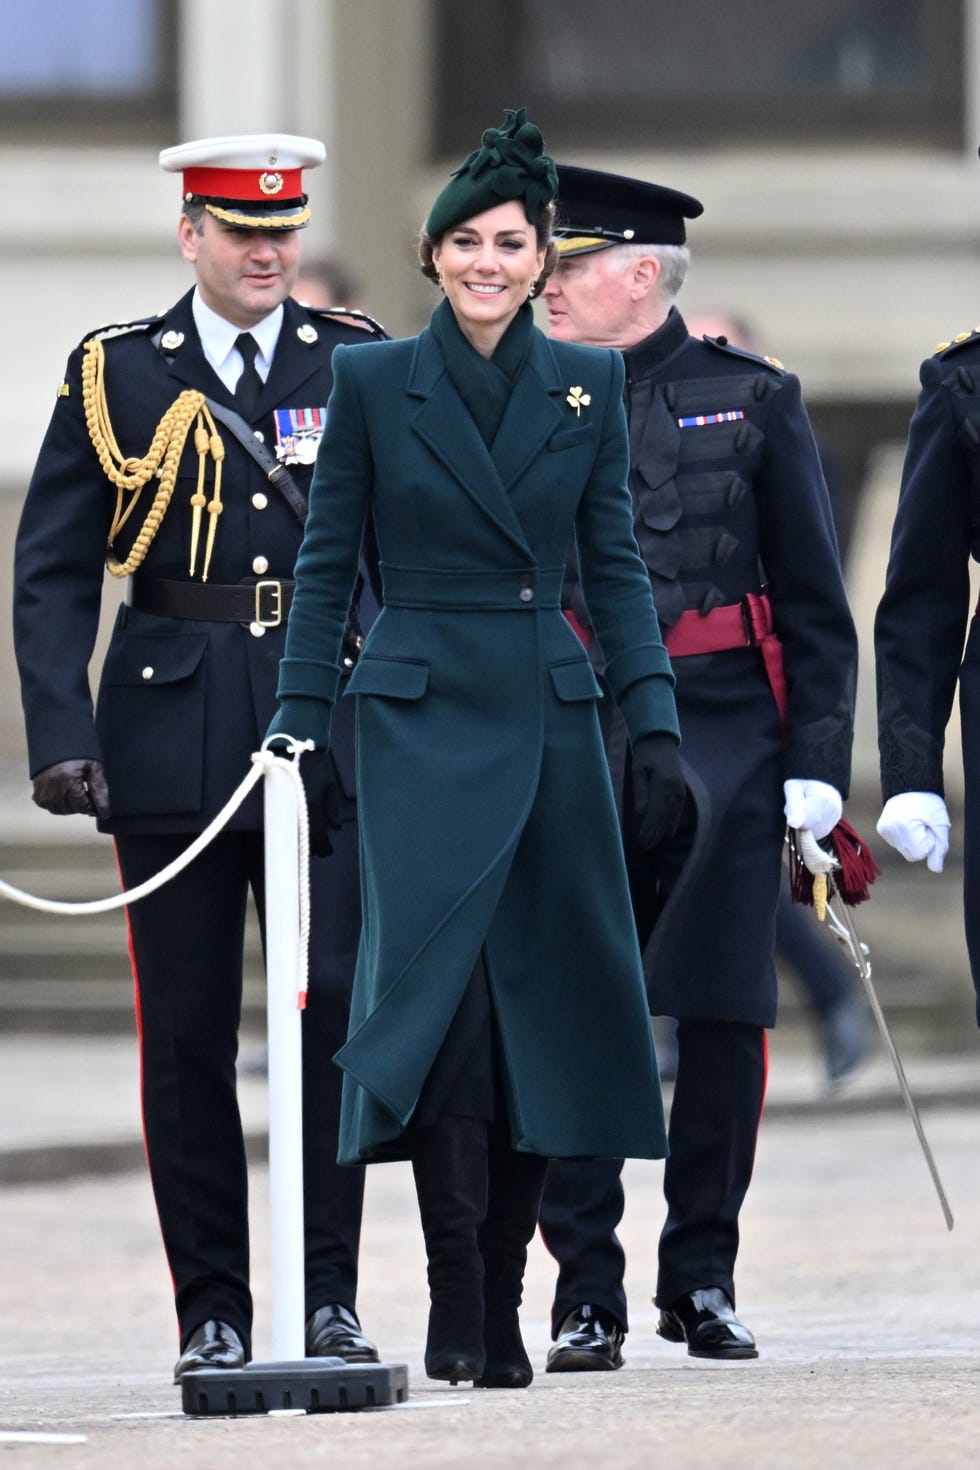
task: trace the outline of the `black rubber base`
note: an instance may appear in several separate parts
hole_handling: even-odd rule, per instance
[[[276,1410],[301,1410],[309,1413],[342,1412],[388,1406],[405,1402],[408,1397],[408,1372],[405,1364],[349,1364],[338,1358],[309,1358],[285,1362],[253,1362],[240,1369],[199,1369],[185,1373],[180,1381],[183,1412],[193,1416],[219,1416],[261,1414]]]

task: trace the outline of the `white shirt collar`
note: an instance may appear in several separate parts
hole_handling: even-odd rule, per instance
[[[192,313],[205,356],[225,385],[232,391],[242,370],[242,359],[234,344],[242,330],[219,315],[204,302],[196,286],[192,298]],[[249,330],[257,343],[256,367],[263,380],[267,378],[282,325],[284,309],[281,303],[276,309]]]

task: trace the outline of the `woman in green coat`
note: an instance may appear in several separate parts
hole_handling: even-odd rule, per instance
[[[534,326],[529,298],[550,267],[555,172],[523,110],[485,137],[434,202],[419,246],[424,270],[446,293],[427,329],[414,339],[338,349],[280,674],[280,710],[272,729],[328,747],[343,630],[368,520],[380,552],[385,602],[346,688],[357,703],[363,926],[348,1040],[335,1059],[344,1071],[340,1161],[412,1159],[427,1250],[431,1301],[425,1368],[431,1377],[517,1387],[532,1378],[516,1320],[527,1248],[548,1156],[663,1157],[665,1140],[659,1085],[617,819],[596,713],[601,694],[587,656],[559,608],[565,555],[574,532],[590,616],[606,657],[606,678],[630,731],[637,798],[651,846],[676,824],[683,794],[671,676],[644,566],[632,535],[621,355],[549,340]]]

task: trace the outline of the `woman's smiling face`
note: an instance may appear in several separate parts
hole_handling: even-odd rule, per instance
[[[442,285],[462,331],[480,352],[489,345],[489,355],[528,296],[544,265],[545,251],[538,248],[535,227],[527,220],[522,203],[513,199],[451,227],[433,249],[433,262],[441,276]]]

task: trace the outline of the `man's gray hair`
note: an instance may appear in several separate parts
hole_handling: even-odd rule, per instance
[[[203,234],[203,219],[206,212],[205,202],[200,198],[195,196],[183,201],[181,211],[188,219],[197,234]]]
[[[643,258],[654,258],[659,262],[661,269],[656,288],[665,299],[672,300],[676,297],[685,281],[690,263],[690,251],[686,245],[649,245],[629,242],[614,247],[625,271],[631,261]]]

